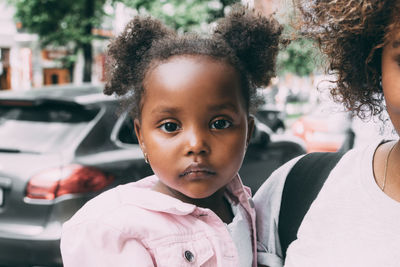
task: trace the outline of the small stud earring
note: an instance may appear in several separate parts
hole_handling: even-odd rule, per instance
[[[147,153],[145,152],[143,152],[145,163],[149,164],[148,157]]]

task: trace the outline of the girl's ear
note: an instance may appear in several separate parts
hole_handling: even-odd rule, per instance
[[[139,142],[139,144],[143,152],[145,152],[145,148],[141,133],[141,127],[139,119],[134,119],[134,128],[136,136]]]
[[[145,145],[142,134],[141,129],[140,121],[137,119],[135,119],[134,122],[134,128],[136,135],[137,138],[139,142],[139,144],[143,154],[145,162],[148,164],[149,164],[149,160],[148,153],[147,153]]]
[[[254,129],[255,122],[254,121],[254,117],[251,115],[249,115],[248,118],[248,126],[247,124],[248,130],[246,140],[246,149],[250,143],[250,140],[252,136]]]

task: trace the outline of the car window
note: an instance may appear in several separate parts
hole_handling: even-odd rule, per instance
[[[127,115],[124,118],[124,119],[118,132],[118,133],[117,137],[120,142],[124,144],[138,144],[138,140],[135,134],[134,128],[134,124],[132,119],[131,116]]]
[[[0,150],[5,151],[39,153],[55,152],[73,144],[86,126],[89,121],[93,119],[99,110],[89,110],[79,106],[64,105],[56,104],[44,104],[42,105],[22,106],[17,106],[0,105]]]

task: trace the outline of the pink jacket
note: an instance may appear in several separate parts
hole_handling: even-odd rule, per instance
[[[61,242],[61,251],[65,267],[116,267],[131,266],[146,267],[150,266],[165,267],[196,266],[229,267],[235,267],[239,265],[237,250],[226,227],[216,214],[210,210],[188,204],[164,194],[149,190],[158,179],[153,175],[137,182],[119,186],[103,193],[91,200],[63,225],[63,230]],[[240,202],[248,213],[248,219],[252,224],[253,256],[253,267],[257,266],[256,254],[255,212],[249,188],[243,186],[238,175],[227,187],[233,198]]]

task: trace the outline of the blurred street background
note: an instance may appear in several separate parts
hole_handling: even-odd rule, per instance
[[[102,85],[106,78],[105,68],[106,58],[105,52],[110,39],[119,34],[123,29],[125,24],[136,14],[150,14],[162,20],[179,32],[194,31],[206,33],[213,27],[214,21],[225,14],[236,0],[164,0],[158,1],[146,0],[0,0],[0,90],[26,91],[49,85],[74,84],[90,83],[96,85]],[[351,128],[355,134],[354,146],[358,146],[383,134],[390,139],[393,135],[389,125],[384,127],[378,118],[365,123],[345,113],[341,107],[333,105],[326,92],[321,92],[330,85],[323,86],[323,82],[334,78],[323,75],[324,66],[317,51],[309,40],[303,39],[294,42],[281,52],[278,59],[278,75],[268,88],[260,88],[260,93],[265,96],[266,104],[264,108],[280,111],[286,133],[297,135],[307,142],[323,142],[327,144],[310,144],[308,151],[321,150],[336,150],[344,140],[343,134]],[[291,12],[290,0],[248,0],[242,2],[253,7],[265,16],[274,12],[282,24],[288,25]]]

